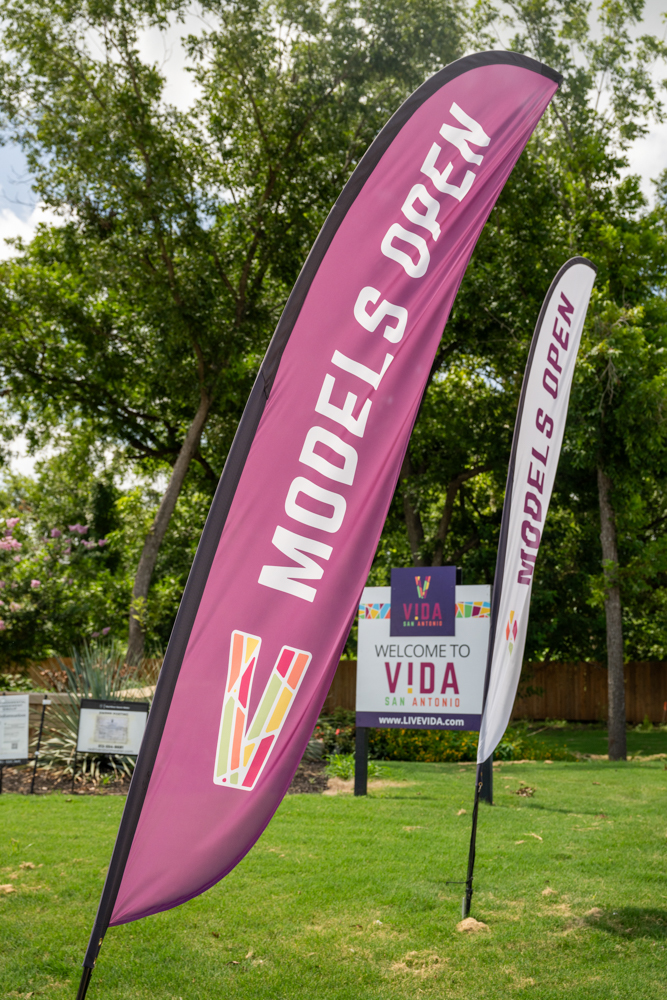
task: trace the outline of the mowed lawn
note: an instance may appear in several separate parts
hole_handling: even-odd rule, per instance
[[[458,933],[462,888],[445,882],[465,877],[474,768],[452,764],[388,764],[386,782],[367,797],[289,795],[259,842],[237,869],[210,892],[175,910],[109,931],[89,990],[91,1000],[240,998],[244,1000],[450,997],[455,998],[667,998],[667,771],[664,760],[615,764],[609,762],[504,764],[495,769],[496,806],[481,809],[474,914],[489,930],[473,935]],[[58,795],[35,797],[0,795],[0,883],[14,885],[17,891],[0,897],[0,997],[74,998],[83,955],[123,803],[119,798]],[[535,790],[532,797],[515,794],[522,784]]]

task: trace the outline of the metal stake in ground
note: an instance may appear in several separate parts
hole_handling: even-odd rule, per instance
[[[355,733],[355,760],[354,783],[354,796],[367,795],[368,757],[369,729],[366,727],[361,727],[357,726]]]

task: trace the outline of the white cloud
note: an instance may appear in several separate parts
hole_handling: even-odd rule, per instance
[[[653,124],[648,135],[634,142],[629,152],[629,172],[640,176],[642,180],[642,189],[652,205],[655,197],[655,189],[652,183],[667,166],[667,122],[660,125]]]
[[[32,238],[39,223],[56,223],[63,220],[51,210],[42,205],[36,205],[29,216],[25,220],[20,218],[11,208],[5,207],[0,208],[0,260],[5,260],[17,255],[16,247],[5,242],[11,238],[20,237],[27,241]]]

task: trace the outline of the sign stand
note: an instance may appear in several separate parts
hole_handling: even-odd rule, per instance
[[[354,783],[354,796],[367,796],[368,756],[369,732],[368,727],[357,726],[355,733],[355,760]]]
[[[44,720],[46,707],[51,704],[50,699],[45,696],[42,702],[42,709],[37,743],[35,752],[34,761],[33,772],[32,776],[30,794],[34,794],[34,789],[37,765],[40,751]]]

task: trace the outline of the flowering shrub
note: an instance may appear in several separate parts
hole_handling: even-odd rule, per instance
[[[320,716],[312,738],[321,741],[323,745],[324,756],[329,757],[334,754],[349,754],[354,751],[355,741],[355,713],[338,707],[331,716],[325,715]]]
[[[6,662],[18,662],[28,658],[48,655],[56,649],[68,649],[73,632],[85,638],[108,634],[111,625],[100,616],[106,612],[105,601],[99,601],[101,577],[110,584],[109,574],[100,562],[101,553],[107,543],[107,538],[83,538],[89,531],[89,526],[78,524],[41,531],[27,514],[4,518],[0,540],[0,658]]]

